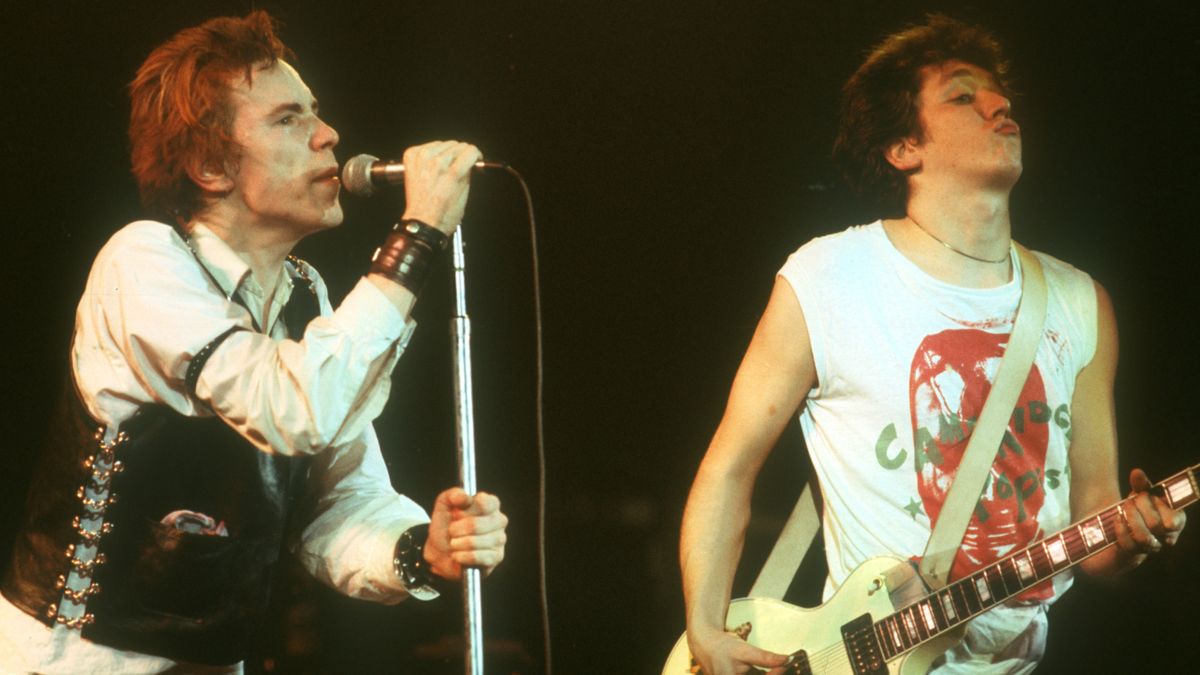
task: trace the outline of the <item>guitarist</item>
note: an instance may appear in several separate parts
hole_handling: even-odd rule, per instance
[[[997,40],[980,28],[934,14],[926,22],[889,37],[877,46],[843,88],[842,118],[834,152],[852,185],[878,200],[883,220],[810,241],[785,262],[733,384],[726,411],[693,484],[683,520],[681,550],[689,647],[706,674],[714,675],[781,666],[786,656],[763,651],[726,632],[724,618],[747,523],[752,486],[767,454],[797,408],[823,498],[823,533],[829,571],[825,598],[863,561],[882,554],[914,559],[923,551],[1003,353],[1021,295],[1020,269],[1011,238],[1009,194],[1022,172],[1021,138],[1006,88],[1007,66]],[[1112,390],[1117,359],[1117,332],[1109,296],[1086,273],[1039,252],[1048,288],[1047,317],[1037,354],[952,568],[951,579],[990,563],[1008,552],[1119,499]],[[1068,572],[1027,591],[972,621],[963,640],[935,664],[935,672],[1020,673],[1032,671],[1044,651],[1047,607],[1072,584]],[[1089,574],[1109,575],[1136,567],[1150,553],[1176,542],[1185,517],[1148,492],[1151,483],[1139,469],[1131,475],[1134,498],[1118,528],[1118,544],[1081,563]]]

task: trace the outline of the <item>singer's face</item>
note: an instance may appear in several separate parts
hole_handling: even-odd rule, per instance
[[[280,240],[297,239],[313,232],[340,224],[344,215],[338,200],[340,186],[337,176],[338,167],[333,151],[339,139],[337,132],[318,117],[317,101],[293,67],[281,61],[269,67],[258,67],[250,83],[240,76],[235,80],[231,96],[235,111],[233,134],[242,151],[236,165],[228,169],[233,188],[226,198],[247,226],[273,229]]]

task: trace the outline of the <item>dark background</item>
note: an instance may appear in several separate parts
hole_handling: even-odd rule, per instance
[[[873,219],[837,182],[829,159],[838,88],[874,41],[934,8],[990,25],[1013,57],[1025,149],[1025,174],[1013,197],[1015,237],[1091,272],[1113,295],[1122,332],[1122,361],[1117,390],[1123,474],[1136,464],[1160,479],[1200,457],[1193,445],[1200,360],[1196,347],[1198,143],[1200,21],[1186,2],[1077,3],[787,2],[658,2],[503,0],[492,2],[158,2],[52,2],[4,11],[0,151],[4,158],[5,459],[0,506],[6,548],[53,392],[60,381],[75,306],[93,253],[117,227],[142,215],[128,174],[125,85],[150,49],[184,26],[261,6],[274,11],[327,120],[341,132],[340,159],[365,151],[395,157],[408,145],[438,138],[464,138],[522,170],[533,192],[540,230],[545,334],[549,592],[555,666],[559,673],[656,672],[684,625],[676,549],[679,520],[690,480],[721,414],[729,385],[783,259],[809,238]],[[537,592],[533,320],[529,241],[519,189],[506,175],[478,176],[467,216],[481,487],[501,495],[511,518],[508,560],[484,585],[489,672],[542,672]],[[1045,672],[1192,671],[1200,632],[1196,571],[1200,538],[1193,525],[1178,547],[1116,582],[1083,580],[1055,606]],[[452,662],[460,622],[458,599],[388,608],[350,601],[294,580],[262,651],[284,672],[461,672]],[[454,479],[447,284],[439,279],[416,309],[422,327],[396,372],[393,398],[378,425],[397,487],[425,504]],[[363,203],[346,199],[347,224],[303,243],[298,252],[323,270],[337,300],[366,268],[368,255],[400,208],[398,197]],[[794,425],[769,461],[755,497],[755,517],[736,591],[743,594],[799,490],[802,446]],[[792,591],[797,602],[815,598],[824,572],[814,565]]]

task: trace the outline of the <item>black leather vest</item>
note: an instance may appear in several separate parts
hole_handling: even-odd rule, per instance
[[[107,646],[191,662],[218,665],[244,660],[259,617],[267,604],[273,569],[282,551],[293,502],[304,493],[309,459],[261,452],[217,417],[189,418],[163,406],[145,406],[124,423],[114,444],[100,445],[98,425],[90,419],[69,381],[28,494],[23,523],[14,545],[11,562],[0,589],[8,600],[47,625],[69,623],[57,617],[64,581],[72,569],[93,581],[85,605],[90,618],[75,623],[85,638]],[[198,512],[224,522],[227,536],[188,533],[161,521],[177,509]],[[290,334],[298,336],[316,312],[316,301],[310,292],[297,286],[285,314]],[[97,540],[97,563],[85,566],[71,560],[75,548],[91,538]],[[103,512],[105,527],[97,536],[87,533],[77,520],[89,512]],[[88,500],[85,487],[108,481],[108,500]],[[120,468],[103,474],[93,469],[98,457]]]

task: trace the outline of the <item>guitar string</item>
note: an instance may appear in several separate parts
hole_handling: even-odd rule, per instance
[[[1043,578],[1038,578],[1032,583],[1004,596],[1005,600],[1052,578],[1076,565],[1084,559],[1100,552],[1116,543],[1116,524],[1120,519],[1120,515],[1115,505],[1108,509],[1076,523],[1056,533],[1051,539],[1058,538],[1073,529],[1077,530],[1086,555],[1071,561],[1068,544],[1065,540],[1062,545],[1067,546],[1069,565],[1057,570],[1052,569],[1051,573]],[[837,642],[810,654],[810,664],[819,665],[822,670],[828,670],[831,666],[838,665],[835,661],[843,661],[849,664],[849,656],[844,646],[844,642]],[[1097,519],[1101,521],[1102,531],[1105,525],[1113,525],[1113,540],[1109,542],[1107,530],[1104,533],[1104,544],[1093,550],[1088,550],[1085,537],[1078,528]],[[949,623],[943,628],[923,639],[919,638],[909,647],[903,649],[892,658],[901,656],[918,648],[925,643],[948,630],[994,608],[1000,602],[995,602],[992,606],[975,613],[966,619]],[[873,620],[872,627],[883,621],[893,617],[899,618],[900,614],[934,598],[939,591],[935,591],[924,599],[904,606],[878,621]],[[1034,545],[1048,541],[1044,538],[1032,543],[1020,552],[1005,557],[986,567],[973,571],[972,576],[980,571],[999,567],[1005,560],[1014,559],[1032,549]],[[962,577],[954,582],[957,583],[968,577]]]
[[[1116,523],[1122,519],[1120,509],[1129,499],[1125,499],[1056,533],[1051,537],[1037,540],[1018,552],[1007,556],[956,581],[957,583],[984,570],[994,569],[1000,573],[1006,594],[991,606],[972,613],[968,618],[948,622],[944,628],[939,626],[936,633],[929,634],[923,639],[918,636],[917,641],[910,646],[901,650],[896,656],[906,654],[948,630],[992,609],[998,604],[1032,587],[1045,582],[1075,566],[1084,560],[1116,544]],[[1021,587],[1016,591],[1008,591],[1008,586],[1004,583],[1002,565],[1006,561],[1014,561],[1022,555],[1031,553],[1035,545],[1055,538],[1059,540],[1066,549],[1068,565],[1055,571],[1053,559],[1047,559],[1051,564],[1051,571],[1047,576],[1035,578],[1032,583],[1026,584],[1018,578]],[[844,642],[838,642],[812,653],[810,663],[820,662],[822,666],[831,665],[830,659],[835,657],[848,662],[849,657],[844,647]],[[1100,521],[1104,542],[1096,548],[1089,550],[1086,536],[1081,528],[1096,520]],[[931,607],[937,604],[931,601],[940,593],[940,589],[916,602],[911,603],[872,623],[872,628],[881,622],[894,617],[902,619],[899,615],[929,601]],[[1070,547],[1065,538],[1073,530],[1078,538],[1075,544],[1083,546],[1084,554],[1077,559],[1071,560]],[[1112,526],[1113,540],[1109,540],[1108,526]],[[1196,500],[1179,506],[1186,507]],[[990,583],[985,575],[985,583]]]
[[[1126,499],[1057,532],[1051,537],[1037,540],[1018,552],[1004,557],[988,566],[971,572],[970,577],[984,570],[995,569],[1001,574],[1002,584],[1004,571],[1000,567],[1005,561],[1012,560],[1032,551],[1035,545],[1057,538],[1066,549],[1068,565],[1055,571],[1053,559],[1047,559],[1051,564],[1051,572],[1044,577],[1039,577],[1027,585],[1018,578],[1021,585],[1017,591],[1011,593],[1005,583],[1006,595],[1000,600],[994,601],[991,606],[972,613],[965,619],[950,622],[925,638],[918,637],[915,643],[895,654],[899,657],[912,651],[946,631],[992,609],[998,604],[1032,587],[1045,582],[1075,566],[1084,560],[1116,544],[1116,523],[1121,520],[1120,507],[1129,500]],[[819,664],[823,670],[835,664],[834,659],[849,664],[849,656],[842,641],[830,645],[811,654],[810,664]],[[1086,536],[1081,528],[1096,520],[1100,521],[1103,543],[1095,549],[1089,550]],[[907,605],[878,621],[872,621],[872,627],[892,617],[903,619],[898,615],[928,601],[934,607],[933,600],[941,589],[920,600]],[[1084,555],[1072,560],[1066,536],[1073,530],[1078,538],[1075,544],[1083,546]],[[1110,542],[1106,526],[1112,526],[1113,538]],[[966,576],[955,581],[960,583]],[[1191,502],[1179,506],[1187,507]],[[985,575],[985,582],[990,583]]]
[[[1067,547],[1064,537],[1071,529],[1075,530],[1084,546],[1085,555],[1076,560],[1070,560],[1070,548],[1066,547],[1069,565],[1057,570],[1053,570],[1053,560],[1047,558],[1051,563],[1051,572],[1044,577],[1036,578],[1031,584],[1023,585],[1015,593],[1006,591],[1005,600],[1027,589],[1044,582],[1073,567],[1083,560],[1116,544],[1116,522],[1122,518],[1118,508],[1129,500],[1125,499],[1096,514],[1075,523],[1057,532],[1051,538],[1043,538],[1031,543],[1019,552],[1006,556],[988,566],[972,572],[967,576],[973,576],[981,571],[1000,567],[1006,560],[1015,560],[1020,556],[1031,552],[1036,544],[1043,544],[1050,539],[1057,538]],[[1094,550],[1087,550],[1086,537],[1078,528],[1098,517],[1102,525],[1112,525],[1114,540],[1108,541],[1108,533],[1104,531],[1104,544]],[[834,657],[849,663],[849,657],[842,642],[837,642],[810,654],[808,659],[811,667],[818,661],[826,670]],[[906,654],[944,632],[994,608],[997,602],[990,607],[973,613],[968,609],[969,616],[965,619],[949,621],[945,627],[939,627],[938,631],[899,651],[893,658]],[[931,601],[943,590],[961,582],[966,576],[914,603],[910,603],[877,621],[871,622],[873,627],[906,611],[924,602]],[[1185,508],[1198,500],[1192,500],[1179,504],[1179,508]],[[1198,465],[1184,471],[1179,475],[1200,469]],[[1173,476],[1158,485],[1164,485],[1177,476]],[[938,603],[930,602],[932,607]]]

